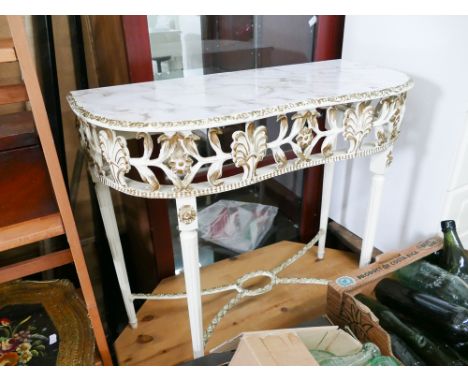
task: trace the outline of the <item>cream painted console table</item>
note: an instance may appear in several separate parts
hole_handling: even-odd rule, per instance
[[[89,156],[89,169],[94,180],[100,207],[130,325],[136,328],[137,322],[133,299],[156,299],[187,298],[194,357],[203,355],[205,342],[222,317],[243,298],[267,293],[277,284],[324,284],[326,280],[302,278],[281,278],[278,274],[289,265],[300,258],[318,241],[318,258],[324,257],[334,162],[370,155],[371,192],[360,260],[360,267],[370,262],[385,172],[392,160],[392,147],[398,136],[405,105],[406,93],[413,85],[409,76],[396,71],[339,60],[322,62],[275,67],[70,92],[68,101],[79,119],[82,144]],[[201,291],[199,270],[196,197],[244,187],[282,174],[324,164],[325,165],[320,230],[316,237],[300,251],[274,269],[257,271],[246,274],[231,284]],[[136,197],[176,199],[186,292],[164,295],[135,294],[130,290],[109,187]],[[227,303],[203,332],[201,295],[236,290],[236,296]],[[233,133],[229,152],[222,149],[219,138],[224,126],[243,123],[244,128]],[[246,281],[259,275],[271,279],[266,286],[253,290],[242,287]],[[206,137],[214,155],[202,156],[196,146],[201,137]],[[143,140],[143,154],[129,152],[127,139]],[[262,118],[277,116],[277,127],[273,132],[257,122]],[[224,163],[232,163],[243,170],[240,174],[223,177]],[[275,162],[260,168],[259,163],[271,153]],[[206,174],[201,182],[193,183],[194,177],[202,172]],[[319,129],[318,117],[325,116],[325,129]],[[161,149],[155,151],[153,138],[157,139]],[[294,157],[286,156],[285,150],[292,150]],[[132,166],[138,176],[130,176]],[[319,144],[319,153],[311,152]]]

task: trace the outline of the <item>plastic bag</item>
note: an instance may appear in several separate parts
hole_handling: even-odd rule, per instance
[[[221,200],[202,210],[199,214],[199,231],[202,238],[207,241],[211,242],[239,253],[255,249],[260,243],[265,236],[272,225],[278,210],[276,207],[259,204],[227,200]]]

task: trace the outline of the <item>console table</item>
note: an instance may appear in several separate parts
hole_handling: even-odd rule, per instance
[[[205,342],[224,315],[244,298],[266,293],[278,284],[324,284],[327,280],[308,278],[280,278],[279,273],[308,252],[318,241],[318,257],[323,259],[335,162],[370,155],[371,192],[359,266],[368,264],[371,258],[385,171],[392,161],[392,147],[399,134],[407,92],[414,84],[406,74],[392,70],[340,60],[283,66],[77,91],[70,92],[68,102],[79,119],[82,144],[88,155],[89,170],[95,183],[99,205],[130,324],[136,328],[137,322],[133,299],[187,298],[194,357],[203,355]],[[197,197],[240,188],[286,173],[324,164],[323,191],[319,234],[301,250],[273,269],[249,272],[230,284],[201,291],[200,285],[197,225]],[[136,197],[176,199],[186,292],[156,295],[131,293],[129,285],[109,187]],[[236,296],[225,305],[203,333],[201,295],[236,290]],[[232,133],[230,151],[223,150],[219,138],[224,126],[243,123],[245,127]],[[253,289],[244,288],[246,281],[259,276],[267,277],[271,282],[261,288]],[[196,144],[202,135],[206,137],[213,154],[201,155]],[[128,139],[142,140],[143,153],[131,153],[127,144]],[[223,165],[232,163],[243,171],[233,176],[223,176]],[[257,121],[272,116],[277,116],[277,127],[269,129]],[[274,163],[263,166],[258,165],[268,155],[273,155]],[[323,129],[318,125],[321,115],[326,121]],[[153,138],[159,145],[159,150],[155,150]],[[289,149],[294,155],[285,155]]]

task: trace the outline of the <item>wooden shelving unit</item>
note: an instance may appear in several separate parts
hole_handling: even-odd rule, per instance
[[[0,268],[0,282],[2,283],[74,262],[78,276],[82,293],[93,329],[100,356],[104,365],[111,365],[112,361],[83,254],[51,132],[49,123],[34,64],[28,46],[23,17],[19,16],[7,16],[12,38],[0,40],[0,63],[19,61],[23,83],[0,86],[0,105],[29,101],[31,110],[0,116],[0,251],[2,251],[65,234],[70,248],[5,266]]]

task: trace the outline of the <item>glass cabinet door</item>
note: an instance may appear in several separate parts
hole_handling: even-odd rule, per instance
[[[304,63],[313,61],[316,16],[280,16],[245,15],[241,16],[148,16],[148,22],[154,79],[160,80],[274,66]],[[273,224],[258,247],[282,240],[298,241],[301,216],[301,204],[303,197],[303,172],[299,171],[280,176],[246,188],[211,196],[198,198],[198,205],[200,210],[221,200],[235,200],[279,207]],[[235,256],[241,252],[200,238],[200,259],[202,266],[224,258]],[[176,270],[182,267],[176,224],[175,206],[171,204],[170,211]],[[228,152],[232,133],[237,130],[244,129],[243,125],[223,126],[224,134],[220,135],[221,144]],[[273,138],[279,133],[276,118],[267,118],[256,123],[267,126],[268,136]],[[203,144],[206,136],[200,135],[199,149],[210,155],[209,143]]]

